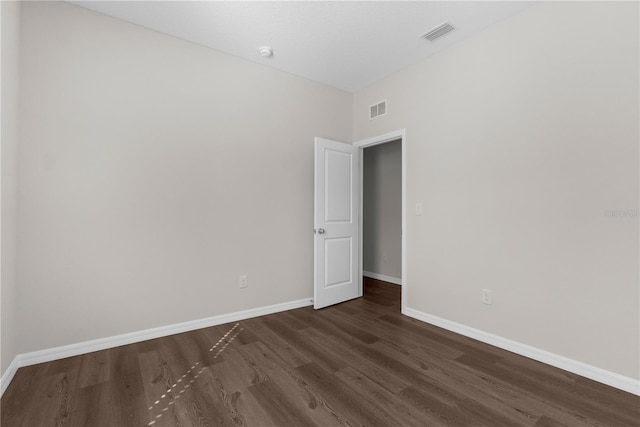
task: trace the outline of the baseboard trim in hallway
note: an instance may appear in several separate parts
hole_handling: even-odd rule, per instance
[[[363,270],[362,276],[383,281],[397,285],[402,285],[402,279],[382,274],[364,271]]]

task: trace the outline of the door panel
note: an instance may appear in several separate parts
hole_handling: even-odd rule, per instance
[[[325,282],[324,286],[327,287],[349,283],[353,280],[353,273],[351,268],[352,246],[352,238],[325,238],[325,253],[326,267]]]
[[[326,149],[325,156],[325,223],[349,223],[352,219],[352,207],[350,202],[352,198],[350,181],[352,174],[352,154]]]
[[[320,138],[315,139],[315,163],[314,224],[315,228],[314,247],[314,307],[317,309],[359,297],[359,213],[359,195],[360,163],[358,147]]]

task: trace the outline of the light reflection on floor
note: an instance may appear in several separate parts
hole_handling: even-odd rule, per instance
[[[191,374],[201,363],[197,362],[189,368],[172,386],[168,387],[167,391],[156,400],[149,408],[150,412],[167,398],[169,399],[166,405],[159,412],[152,421],[148,423],[148,426],[155,424],[181,396],[196,380],[203,372],[206,366],[202,366],[195,374]],[[238,322],[233,327],[222,336],[208,351],[213,352],[219,346],[224,343],[222,347],[218,349],[213,358],[216,359],[231,343],[239,334],[243,329]],[[228,339],[226,338],[238,328],[237,332]],[[192,375],[191,379],[187,378]],[[179,385],[181,388],[178,392]]]

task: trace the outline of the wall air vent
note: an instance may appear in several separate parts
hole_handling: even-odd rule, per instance
[[[369,119],[371,120],[386,114],[387,110],[386,105],[386,100],[383,100],[369,107]]]
[[[429,31],[420,37],[433,42],[439,38],[452,31],[456,29],[448,22],[444,22]]]

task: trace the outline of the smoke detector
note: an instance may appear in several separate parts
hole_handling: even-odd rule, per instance
[[[262,57],[268,58],[273,56],[273,50],[271,47],[267,46],[263,46],[258,48],[258,51]]]

